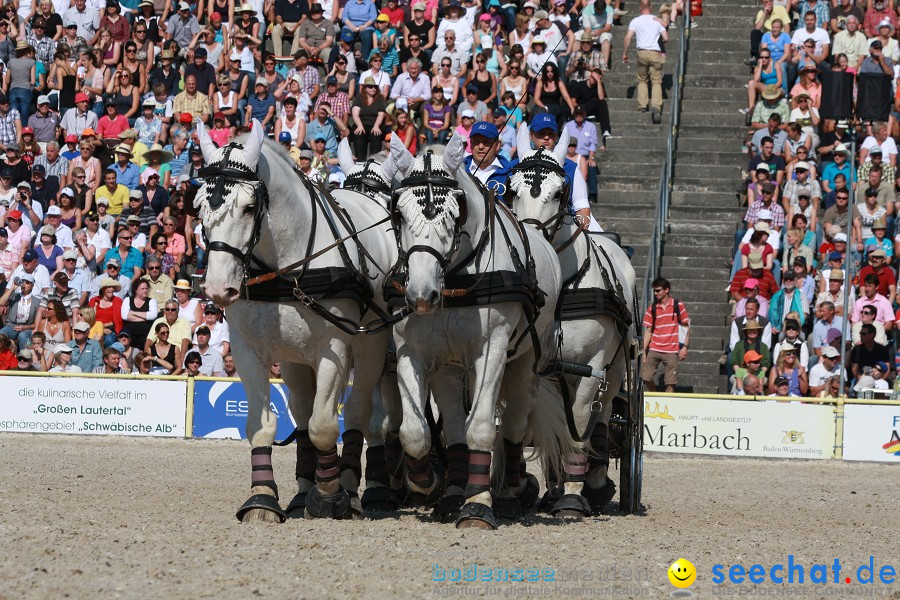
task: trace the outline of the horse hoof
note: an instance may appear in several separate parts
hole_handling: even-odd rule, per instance
[[[285,511],[287,518],[303,518],[306,504],[306,492],[298,492],[291,501]]]
[[[307,519],[326,518],[340,519],[345,517],[350,509],[351,505],[349,494],[342,488],[333,494],[326,496],[321,495],[317,487],[313,487],[307,494],[304,514]]]
[[[530,473],[526,473],[526,486],[517,496],[520,502],[523,514],[527,513],[533,509],[538,499],[540,486],[536,477]]]
[[[496,530],[498,526],[491,507],[483,504],[472,502],[464,504],[455,523],[458,529],[469,528],[474,528],[486,530]]]
[[[582,519],[591,515],[591,508],[586,498],[579,494],[565,494],[559,498],[552,508],[551,513],[554,517],[563,518]]]
[[[391,512],[395,511],[399,508],[399,504],[394,492],[390,489],[386,487],[372,487],[365,490],[362,496],[361,501],[362,509],[366,512]]]
[[[498,497],[493,500],[493,509],[496,517],[503,519],[520,519],[523,515],[523,509],[522,504],[517,496],[510,496],[508,497]]]
[[[543,513],[551,513],[554,506],[559,499],[560,495],[557,489],[554,487],[547,490],[542,497],[538,505],[538,512]]]
[[[586,485],[583,487],[582,494],[587,500],[594,514],[600,512],[612,499],[615,495],[616,491],[615,483],[607,477],[605,485],[599,488],[591,488]]]
[[[283,523],[285,520],[285,514],[281,509],[276,498],[263,494],[257,494],[250,497],[239,509],[236,514],[237,519],[244,523],[252,522]]]
[[[456,522],[465,499],[463,495],[451,495],[449,496],[443,496],[434,509],[433,516],[435,520],[445,524]]]

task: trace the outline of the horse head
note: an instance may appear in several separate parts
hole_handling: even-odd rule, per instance
[[[460,192],[456,178],[462,159],[452,142],[442,157],[428,150],[415,160],[397,136],[391,136],[391,157],[403,177],[400,187],[392,196],[391,211],[401,250],[401,258],[405,258],[408,278],[406,290],[406,302],[418,314],[430,314],[440,304],[444,276],[456,253],[467,214],[465,197]]]
[[[356,163],[353,158],[348,139],[342,139],[338,146],[338,158],[341,169],[346,175],[343,187],[347,189],[354,190],[377,199],[387,208],[391,195],[393,184],[393,177],[397,170],[390,155],[381,165],[370,158],[363,163]]]
[[[510,179],[510,189],[513,194],[513,206],[517,216],[522,220],[537,221],[546,224],[561,216],[561,212],[565,210],[568,202],[568,188],[563,166],[567,141],[561,140],[552,151],[542,147],[530,151],[530,139],[524,125],[519,128],[517,137],[520,150],[520,162],[512,169]]]
[[[203,287],[205,295],[221,306],[228,306],[239,298],[252,250],[259,238],[261,222],[265,208],[258,170],[263,140],[263,127],[254,119],[252,131],[240,142],[234,141],[221,148],[215,146],[202,123],[198,123],[197,133],[206,166],[199,172],[204,181],[194,200],[194,207],[201,218],[207,239],[207,270]]]

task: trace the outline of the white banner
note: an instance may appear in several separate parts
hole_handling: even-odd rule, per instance
[[[645,402],[644,449],[652,451],[739,456],[826,459],[832,458],[835,434],[834,410],[829,406],[773,401],[738,401],[719,399],[684,397],[646,397]]]
[[[843,460],[879,461],[900,463],[900,406],[876,405],[845,405],[844,415]]]
[[[139,436],[185,437],[186,382],[133,379],[74,377],[40,377],[4,376],[1,381],[4,391],[0,400],[0,431],[39,433],[95,434]]]

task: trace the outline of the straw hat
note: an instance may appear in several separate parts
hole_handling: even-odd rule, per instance
[[[112,287],[117,291],[121,290],[121,283],[118,281],[109,277],[106,277],[101,280],[99,288],[102,293],[103,288]]]
[[[780,98],[782,94],[782,91],[780,87],[774,84],[769,84],[771,85],[767,85],[762,93],[762,97],[767,100],[776,100]]]
[[[743,328],[745,330],[762,330],[763,328],[757,319],[751,319],[746,322]]]
[[[174,155],[170,151],[166,150],[158,143],[151,145],[151,148],[144,153],[144,158],[147,159],[149,155],[154,154],[158,154],[160,158],[160,163],[167,163],[173,159]]]
[[[173,289],[180,290],[191,291],[192,289],[190,282],[186,279],[178,279]]]

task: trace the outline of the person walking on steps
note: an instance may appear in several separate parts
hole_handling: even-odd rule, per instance
[[[640,0],[640,15],[630,21],[625,38],[622,59],[624,63],[628,63],[628,47],[634,37],[637,50],[637,102],[641,112],[651,111],[652,120],[655,125],[661,123],[663,98],[662,89],[662,71],[665,60],[659,41],[668,42],[668,34],[661,21],[652,14],[651,2],[647,0]],[[648,85],[650,90],[648,99]]]
[[[646,391],[656,391],[655,381],[657,369],[661,363],[665,366],[664,381],[667,393],[673,393],[677,384],[678,364],[686,358],[690,339],[690,318],[683,304],[670,295],[670,282],[663,278],[658,278],[652,282],[654,300],[645,313],[643,320],[643,368],[642,377]]]

